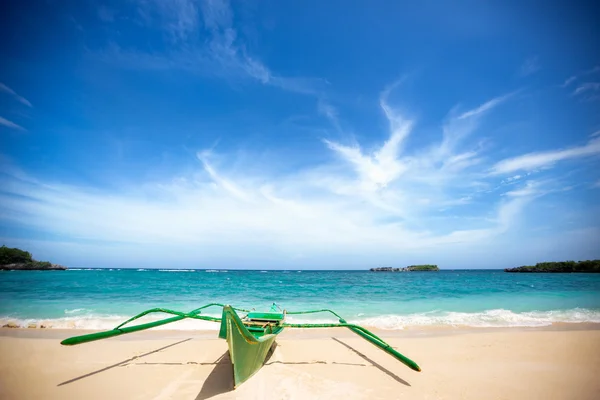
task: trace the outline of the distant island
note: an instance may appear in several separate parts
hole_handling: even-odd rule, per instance
[[[51,263],[47,261],[40,261],[34,260],[29,252],[16,248],[9,248],[4,245],[0,248],[0,270],[66,270],[67,268],[63,266]]]
[[[551,262],[546,262],[538,263],[534,266],[524,266],[513,268],[508,268],[504,270],[505,272],[518,273],[600,273],[600,260],[586,260],[577,262],[573,261]]]
[[[400,272],[423,271],[439,271],[438,265],[413,265],[402,268],[383,267],[375,268],[371,268],[370,271],[375,272]]]

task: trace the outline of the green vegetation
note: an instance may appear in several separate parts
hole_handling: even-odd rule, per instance
[[[437,265],[413,265],[406,267],[407,272],[408,271],[439,271],[439,269]]]
[[[385,267],[371,268],[370,271],[375,272],[397,272],[420,271],[439,271],[438,265],[411,265],[411,266],[400,268]]]
[[[12,264],[21,263],[30,263],[34,261],[30,253],[26,251],[21,250],[17,248],[9,248],[4,245],[0,249],[0,265]]]
[[[573,261],[547,262],[538,263],[534,266],[523,266],[515,268],[509,268],[505,269],[505,272],[514,272],[537,273],[574,273],[578,272],[591,273],[600,273],[600,260],[586,260],[577,262]]]
[[[67,268],[61,266],[55,265],[47,261],[40,261],[34,260],[29,252],[16,248],[9,248],[4,245],[0,249],[0,269],[38,270],[47,270],[54,269],[59,270]]]

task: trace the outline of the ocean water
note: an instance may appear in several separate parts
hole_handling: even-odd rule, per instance
[[[43,324],[52,328],[109,329],[126,319],[148,308],[161,307],[182,311],[189,311],[207,303],[218,302],[249,309],[268,310],[273,302],[290,311],[331,308],[349,321],[377,328],[395,330],[413,326],[504,327],[544,326],[554,323],[600,322],[600,274],[514,274],[496,270],[445,270],[438,272],[378,273],[364,271],[251,271],[112,269],[70,270],[64,271],[0,271],[0,323],[16,322],[24,327],[31,323]],[[205,321],[185,320],[156,329],[218,329],[217,324]],[[289,316],[289,322],[335,322],[326,314]],[[151,315],[140,321],[161,319],[162,315]],[[207,313],[218,317],[220,310],[216,308]]]

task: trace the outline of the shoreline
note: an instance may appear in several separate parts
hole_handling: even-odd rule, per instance
[[[418,337],[427,338],[473,334],[523,332],[534,332],[557,331],[561,332],[580,331],[600,331],[600,323],[584,322],[586,323],[555,323],[545,326],[528,327],[524,326],[506,327],[483,327],[434,325],[424,326],[409,326],[404,329],[388,330],[364,326],[377,335],[383,337],[393,338],[404,337],[413,338]],[[7,337],[27,339],[52,339],[61,340],[68,337],[82,335],[102,331],[93,329],[31,328],[2,328],[0,330],[0,337]],[[108,340],[161,340],[169,338],[193,337],[204,339],[217,338],[218,329],[211,330],[201,329],[195,330],[151,329],[114,337]],[[285,339],[290,338],[304,340],[317,339],[325,337],[338,336],[355,337],[356,335],[346,328],[317,328],[311,329],[287,328],[277,337]]]

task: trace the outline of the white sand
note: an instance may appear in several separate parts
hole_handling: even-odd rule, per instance
[[[550,329],[522,330],[513,329],[468,331],[412,332],[383,336],[395,348],[418,363],[424,371],[416,373],[367,342],[347,331],[334,330],[302,333],[293,332],[280,334],[274,354],[256,375],[233,391],[231,365],[228,358],[226,341],[216,338],[216,332],[142,332],[71,347],[60,346],[59,341],[82,331],[56,331],[0,329],[0,398],[5,399],[241,399],[509,399],[600,399],[600,330],[595,329],[563,330]]]

